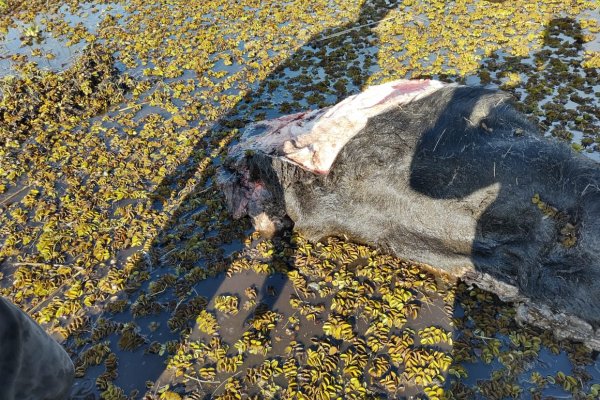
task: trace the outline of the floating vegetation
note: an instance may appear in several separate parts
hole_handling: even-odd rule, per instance
[[[59,128],[66,129],[72,128],[82,121],[107,110],[109,106],[123,100],[125,91],[132,83],[127,76],[119,76],[114,65],[115,60],[111,53],[100,45],[92,45],[87,48],[70,69],[58,74],[42,70],[32,63],[21,64],[16,71],[19,77],[11,76],[0,79],[0,92],[2,96],[0,104],[0,139],[8,149],[19,149],[27,139],[33,139],[42,147]],[[34,190],[23,204],[30,207],[34,205],[32,196],[39,194],[39,190]],[[45,130],[49,131],[45,137],[37,137],[31,134]],[[10,156],[11,152],[3,155]]]
[[[139,329],[132,323],[128,323],[122,328],[121,333],[121,337],[118,343],[120,349],[125,350],[133,350],[145,343],[145,339],[138,332]]]
[[[323,330],[325,334],[331,336],[335,339],[340,340],[350,341],[354,337],[353,328],[351,324],[346,321],[342,318],[335,316],[330,316],[330,318],[325,322],[323,326]]]
[[[0,292],[59,337],[75,360],[78,383],[93,382],[91,397],[107,399],[310,398],[427,397],[431,399],[543,397],[598,398],[600,377],[591,351],[580,345],[556,340],[548,333],[515,324],[514,309],[487,292],[433,274],[427,269],[336,237],[312,244],[295,234],[266,240],[248,232],[249,221],[232,221],[213,178],[224,151],[248,122],[330,105],[370,84],[398,78],[427,77],[499,87],[515,95],[519,107],[546,132],[597,158],[600,147],[598,23],[594,0],[484,1],[295,1],[285,2],[167,1],[16,2],[0,0],[0,57],[15,67],[0,79]],[[577,245],[577,222],[538,196],[531,201],[557,224],[557,236],[566,248]],[[54,39],[73,50],[65,69],[55,73],[54,53],[43,46]]]
[[[218,332],[219,326],[216,318],[212,314],[205,310],[202,310],[198,315],[196,322],[197,326],[200,331],[210,335],[212,335]]]
[[[233,315],[238,314],[238,305],[239,301],[238,297],[234,296],[217,296],[215,299],[215,309],[226,314]]]

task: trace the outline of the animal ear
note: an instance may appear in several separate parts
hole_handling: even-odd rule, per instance
[[[335,149],[331,144],[317,138],[314,139],[318,139],[312,142],[303,143],[297,140],[289,140],[285,141],[280,149],[279,157],[284,161],[290,163],[316,175],[324,175],[328,174],[331,165],[339,150]]]
[[[250,154],[254,156],[266,155],[294,165],[314,174],[327,174],[332,163],[343,142],[338,141],[339,135],[335,129],[331,129],[328,123],[323,126],[324,116],[331,107],[309,111],[285,116],[272,120],[262,121],[249,125],[246,129],[240,143],[230,153],[238,156]],[[329,124],[336,121],[330,119]]]
[[[493,92],[488,92],[474,99],[474,104],[472,104],[470,114],[467,119],[469,125],[473,127],[479,127],[486,119],[493,118],[497,115],[497,109],[502,108],[510,104],[513,99],[509,93],[495,91]]]

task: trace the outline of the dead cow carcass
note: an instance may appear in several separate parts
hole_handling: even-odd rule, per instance
[[[555,331],[559,335],[583,341],[600,350],[600,169],[597,163],[573,151],[567,144],[544,138],[528,120],[511,106],[509,96],[502,92],[429,80],[399,81],[370,88],[331,107],[283,117],[250,125],[237,145],[232,148],[220,172],[219,180],[235,218],[250,214],[258,230],[273,231],[283,226],[288,216],[297,229],[313,241],[333,234],[372,245],[401,257],[428,264],[495,292],[503,299],[518,302],[518,318]]]

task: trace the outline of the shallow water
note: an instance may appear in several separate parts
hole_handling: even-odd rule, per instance
[[[72,10],[66,5],[60,6],[58,14],[38,14],[33,22],[25,23],[21,21],[15,21],[15,27],[10,27],[0,42],[0,78],[14,74],[14,63],[10,58],[15,55],[25,56],[27,60],[38,64],[41,68],[56,72],[68,69],[81,53],[87,43],[84,39],[71,44],[65,36],[54,37],[47,32],[47,22],[56,20],[64,21],[71,27],[82,26],[92,34],[96,34],[100,22],[108,15],[115,16],[120,15],[121,20],[126,19],[127,13],[121,4],[96,4],[92,2],[81,2],[76,10]],[[28,29],[39,32],[38,36],[31,39],[31,44],[27,43],[26,33]]]
[[[69,130],[57,126],[57,137],[38,139],[52,161],[30,155],[28,146],[2,157],[0,168],[9,169],[21,158],[30,166],[18,181],[1,174],[0,204],[2,208],[0,265],[2,294],[16,301],[24,288],[11,288],[17,259],[24,262],[75,265],[70,260],[80,260],[84,273],[78,280],[92,283],[82,296],[65,302],[79,305],[73,316],[89,315],[90,325],[71,334],[65,344],[76,360],[96,342],[89,340],[99,315],[118,324],[134,323],[145,343],[129,351],[119,348],[122,331],[105,336],[118,360],[118,374],[111,382],[128,394],[137,389],[139,399],[151,384],[148,399],[166,389],[182,394],[201,389],[207,396],[225,393],[226,379],[243,378],[248,367],[260,365],[266,358],[284,360],[291,336],[308,349],[331,339],[323,330],[334,297],[341,288],[324,279],[316,274],[323,266],[301,271],[310,289],[307,303],[326,305],[315,323],[302,317],[297,324],[289,321],[300,314],[289,302],[299,291],[287,274],[299,268],[289,255],[279,256],[286,267],[271,274],[245,270],[224,274],[238,259],[260,259],[272,266],[278,263],[255,249],[261,241],[247,248],[243,243],[251,234],[246,221],[232,222],[210,177],[220,162],[219,141],[228,135],[235,139],[225,120],[238,121],[239,128],[252,121],[331,104],[374,83],[407,76],[428,76],[510,90],[524,102],[527,78],[536,77],[535,58],[545,49],[560,58],[557,47],[542,47],[535,39],[521,38],[530,50],[518,59],[520,81],[514,88],[506,86],[514,42],[502,36],[497,49],[474,65],[462,65],[450,56],[483,56],[491,48],[484,44],[458,43],[466,24],[451,8],[442,15],[413,2],[405,1],[399,10],[364,7],[361,21],[355,23],[361,8],[348,2],[298,3],[249,3],[241,7],[225,2],[178,4],[128,1],[110,4],[83,2],[75,9],[62,6],[57,14],[38,13],[33,20],[41,29],[41,42],[22,46],[21,33],[33,23],[15,22],[0,44],[0,77],[15,73],[11,55],[25,55],[44,69],[58,72],[69,68],[87,43],[64,35],[51,36],[43,19],[81,25],[115,53],[119,74],[127,73],[149,86],[127,94],[125,101]],[[201,378],[197,368],[215,366],[216,361],[195,355],[195,365],[183,368],[177,356],[193,354],[189,342],[209,343],[211,336],[199,331],[195,314],[173,332],[168,322],[176,312],[200,295],[207,299],[206,309],[216,316],[220,336],[231,357],[237,353],[233,346],[250,328],[248,321],[257,308],[243,309],[246,289],[256,287],[257,300],[282,316],[269,332],[271,349],[266,357],[250,353],[235,373],[219,372],[212,378]],[[459,301],[446,303],[430,294],[423,296],[418,318],[407,323],[417,331],[432,325],[451,331],[451,319],[469,315],[472,321],[453,337],[455,344],[471,334],[483,337],[492,335],[502,342],[502,352],[521,351],[523,346],[511,345],[506,333],[482,333],[489,321],[472,322],[492,306],[500,309],[498,320],[510,320],[510,307],[499,306],[496,299],[481,300],[480,308],[464,309]],[[490,339],[468,338],[476,360],[465,360],[445,343],[439,347],[466,369],[469,377],[438,382],[450,390],[457,381],[473,389],[473,397],[495,397],[478,389],[506,366],[495,357],[489,364],[480,359]],[[566,352],[575,351],[570,343],[560,343],[558,355],[548,350],[551,340],[542,346],[534,361],[528,360],[523,372],[508,379],[528,391],[534,370],[545,376],[575,373]],[[106,370],[102,358],[100,366],[90,366],[74,387],[74,398],[121,398],[96,384],[96,378]],[[425,37],[433,46],[446,38],[434,35],[439,21],[457,20],[458,25],[446,27],[452,38],[447,47],[422,54],[408,45]],[[61,235],[57,244],[68,257],[45,260],[37,247],[44,227]],[[39,318],[53,297],[64,300],[71,281],[44,295],[26,294],[22,306],[31,311],[28,301],[48,301],[33,314]],[[376,392],[400,397],[418,395],[421,388],[410,383],[404,391],[388,392],[365,370],[361,378]],[[161,311],[134,318],[132,307],[142,294],[150,295]],[[236,295],[240,302],[236,316],[215,310],[216,297]],[[469,26],[483,28],[490,38],[499,33],[492,21],[506,22],[504,15],[481,16],[488,24],[467,20]],[[247,389],[266,396],[287,381],[280,375]],[[119,272],[127,267],[127,284],[112,293],[103,283],[116,285],[116,272],[108,278],[112,261]],[[12,198],[25,184],[40,188],[39,206],[24,206],[28,190]],[[365,335],[370,320],[362,310],[350,318],[357,336]],[[577,144],[585,137],[597,138],[597,133],[584,133],[572,121],[560,121]],[[590,376],[582,390],[589,393],[591,384],[600,383],[598,360],[582,367]],[[572,89],[598,107],[600,86],[585,84],[586,93]],[[573,56],[562,59],[581,63],[584,50],[600,50],[598,35]],[[537,102],[537,106],[557,102],[558,88],[569,84],[556,79],[553,92]],[[548,384],[541,395],[563,397],[572,395],[557,384]],[[108,259],[93,257],[100,238],[111,242]],[[57,317],[46,327],[51,333],[72,323],[73,318]],[[90,307],[81,306],[84,296],[111,293]],[[123,311],[110,313],[105,305],[120,299],[128,300]],[[56,203],[58,219],[33,215]],[[91,233],[78,236],[72,228],[90,220]],[[127,259],[143,251],[141,269],[129,267]],[[209,271],[211,276],[195,282],[192,272],[195,267]],[[530,32],[536,39],[546,25],[534,19]],[[466,6],[472,12],[497,5],[481,1]],[[16,223],[17,209],[27,210],[26,224]],[[50,286],[52,270],[34,278]],[[598,20],[598,10],[572,16],[576,22],[586,14]],[[568,99],[563,108],[578,111],[578,105]],[[181,126],[172,121],[176,115],[188,118]],[[161,291],[151,286],[162,279],[167,283]],[[146,354],[155,343],[163,354]],[[461,302],[481,293],[467,290]],[[567,34],[558,35],[564,43],[573,43]],[[482,82],[483,71],[490,72],[490,82]],[[345,379],[339,371],[345,365],[340,361],[336,378]],[[34,131],[30,142],[35,143],[41,132]],[[340,353],[349,343],[336,342]],[[598,128],[597,114],[588,126]],[[50,166],[50,175],[42,174],[43,165]],[[395,337],[405,330],[405,326],[389,334]],[[598,161],[597,150],[586,154]],[[373,281],[374,287],[386,287],[384,282]],[[53,178],[53,188],[41,184]],[[431,53],[444,60],[440,67]],[[299,250],[292,245],[292,256],[299,256]],[[390,370],[402,372],[401,362]],[[51,53],[56,57],[49,61],[43,54]],[[183,370],[192,378],[176,375]],[[332,293],[318,293],[326,286]],[[507,331],[520,332],[512,324]],[[371,299],[381,303],[381,294]],[[174,76],[167,77],[170,65]]]

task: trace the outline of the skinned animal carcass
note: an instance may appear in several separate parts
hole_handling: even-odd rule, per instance
[[[400,80],[370,88],[331,107],[260,122],[248,126],[239,142],[231,149],[218,176],[234,218],[250,215],[257,229],[271,234],[291,223],[311,241],[337,235],[374,246],[394,255],[429,265],[498,294],[504,300],[516,302],[518,319],[552,330],[559,336],[583,341],[593,348],[600,350],[600,168],[597,163],[573,151],[567,144],[543,137],[529,121],[511,106],[510,96],[502,92],[429,80]]]
[[[0,400],[66,400],[70,394],[74,376],[74,367],[70,358],[63,348],[55,341],[35,322],[26,314],[14,305],[5,299],[0,297]]]

